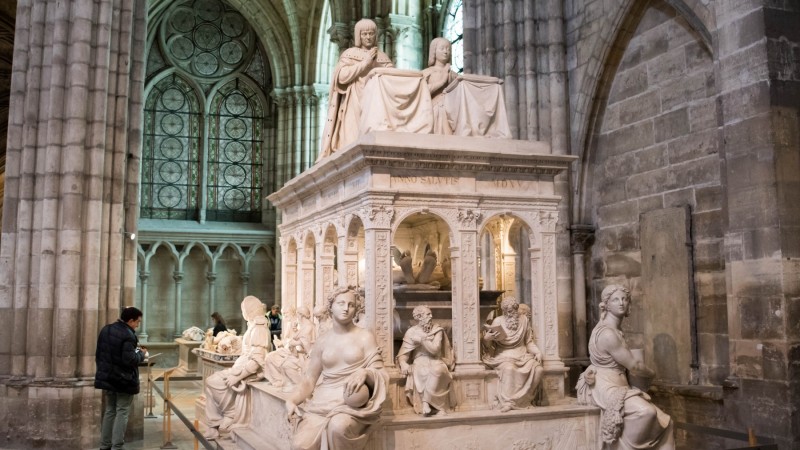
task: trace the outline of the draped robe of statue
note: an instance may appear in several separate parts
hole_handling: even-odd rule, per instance
[[[442,67],[433,66],[423,69],[423,75],[427,83],[431,89],[432,111],[433,117],[433,134],[453,135],[453,131],[452,127],[448,120],[444,102],[444,89],[453,81],[457,78],[458,74],[451,70],[451,65],[447,64]]]
[[[361,116],[361,97],[369,70],[380,67],[393,67],[391,60],[385,53],[378,51],[377,56],[371,63],[368,70],[362,69],[362,62],[369,57],[369,50],[357,47],[353,47],[346,50],[341,56],[335,68],[331,83],[329,94],[329,103],[327,119],[323,135],[322,144],[319,159],[328,156],[340,148],[356,140],[359,135],[359,127]]]
[[[209,427],[218,427],[220,431],[227,432],[234,428],[245,427],[249,424],[249,393],[246,388],[246,381],[263,379],[265,371],[265,362],[270,343],[270,331],[266,317],[260,316],[252,319],[248,324],[248,329],[242,337],[242,353],[231,368],[215,373],[207,378],[205,385],[206,407],[206,422]],[[246,369],[253,373],[237,387],[228,387],[225,378]]]
[[[369,435],[368,430],[351,433],[330,433],[329,424],[335,416],[343,414],[349,416],[358,424],[368,427],[379,420],[382,406],[387,394],[388,376],[383,368],[383,361],[378,347],[371,354],[367,355],[361,360],[337,371],[323,367],[319,380],[313,391],[313,396],[298,406],[303,416],[298,423],[294,435],[295,439],[292,445],[293,450],[348,450],[364,448]],[[361,368],[369,371],[375,383],[367,403],[362,408],[353,408],[344,403],[344,390],[348,377]]]
[[[658,449],[665,450],[674,449],[673,427],[670,416],[651,403],[648,395],[637,388],[630,386],[627,379],[625,368],[618,363],[609,352],[599,349],[597,342],[601,333],[616,333],[625,346],[623,332],[601,324],[596,325],[588,343],[591,365],[580,377],[577,385],[579,402],[586,404],[594,404],[603,410],[601,417],[601,437],[610,450]],[[593,374],[593,380],[587,380],[587,374]]]
[[[498,372],[499,380],[496,396],[497,405],[501,408],[506,407],[513,409],[523,409],[531,406],[536,392],[536,369],[542,365],[527,348],[534,345],[532,332],[528,320],[519,320],[517,330],[511,330],[506,325],[505,315],[493,319],[492,327],[501,326],[506,336],[502,338],[492,341],[483,357],[483,362],[488,366]]]
[[[417,414],[423,414],[423,401],[440,411],[447,411],[450,407],[450,395],[452,379],[451,371],[455,361],[452,347],[445,331],[440,325],[432,324],[430,331],[425,332],[422,326],[416,325],[410,328],[405,334],[402,345],[398,353],[398,360],[408,354],[408,360],[411,365],[412,369],[406,379],[405,390],[407,396]],[[422,344],[422,340],[435,337],[439,333],[441,337],[441,341],[438,351],[434,354],[429,353]]]

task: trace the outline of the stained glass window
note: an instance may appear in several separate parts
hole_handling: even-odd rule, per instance
[[[272,90],[267,60],[255,37],[255,33],[241,14],[221,0],[185,0],[174,3],[153,28],[157,34],[149,51],[147,72],[148,82],[145,110],[145,139],[143,155],[141,217],[165,219],[260,222],[261,214],[265,145],[264,128],[268,112],[265,105],[266,92]]]
[[[143,151],[141,217],[147,218],[197,220],[198,208],[198,187],[195,181],[198,175],[199,167],[200,105],[194,91],[187,82],[174,74],[159,81],[152,89],[146,103],[144,146]]]
[[[448,7],[444,23],[443,36],[452,43],[452,68],[459,73],[463,72],[464,63],[463,60],[464,56],[463,47],[463,13],[462,6],[463,0],[451,0]]]

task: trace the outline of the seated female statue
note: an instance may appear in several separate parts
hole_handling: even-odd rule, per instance
[[[306,373],[294,392],[286,402],[287,414],[290,421],[296,424],[291,448],[297,450],[324,449],[359,449],[365,446],[370,425],[378,421],[387,392],[388,376],[383,367],[383,361],[374,333],[354,324],[354,317],[358,309],[360,299],[354,288],[343,288],[335,291],[328,299],[328,308],[332,321],[332,328],[318,338],[311,350]]]
[[[652,371],[645,367],[642,359],[637,359],[628,347],[620,327],[622,320],[630,313],[630,292],[620,285],[609,285],[602,291],[600,304],[601,318],[592,332],[589,342],[589,348],[591,364],[580,377],[577,386],[579,403],[598,405],[602,410],[601,421],[601,436],[607,448],[615,450],[642,449],[674,449],[673,426],[669,416],[649,401],[650,397],[639,389],[630,386],[626,374],[626,369],[633,374],[652,375]]]

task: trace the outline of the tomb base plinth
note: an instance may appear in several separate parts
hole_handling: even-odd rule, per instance
[[[412,449],[468,448],[478,450],[525,448],[545,448],[555,450],[587,450],[599,448],[600,409],[569,403],[556,406],[536,407],[503,413],[482,411],[456,411],[445,415],[425,417],[415,414],[383,415],[380,422],[372,427],[366,450],[401,449]],[[291,448],[292,427],[286,418],[285,400],[288,395],[266,383],[255,383],[250,386],[252,397],[253,419],[248,428],[233,430],[232,436],[238,449],[254,450]]]

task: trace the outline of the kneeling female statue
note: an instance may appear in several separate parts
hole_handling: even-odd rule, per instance
[[[601,318],[592,333],[588,344],[591,364],[580,377],[577,386],[579,403],[597,405],[602,409],[601,422],[601,436],[607,448],[616,450],[641,449],[674,449],[673,426],[669,416],[649,401],[650,397],[639,389],[629,385],[625,371],[650,378],[652,371],[646,368],[642,360],[636,358],[627,345],[620,327],[623,319],[630,312],[630,292],[620,285],[609,285],[602,291],[600,304]]]
[[[334,292],[328,299],[328,308],[332,321],[332,329],[320,336],[312,347],[306,373],[294,392],[286,402],[287,414],[290,421],[296,424],[291,448],[297,450],[324,449],[359,449],[364,447],[368,438],[369,427],[379,419],[382,405],[387,395],[388,376],[383,367],[383,361],[374,333],[358,326],[353,321],[361,300],[354,288],[342,288]]]

